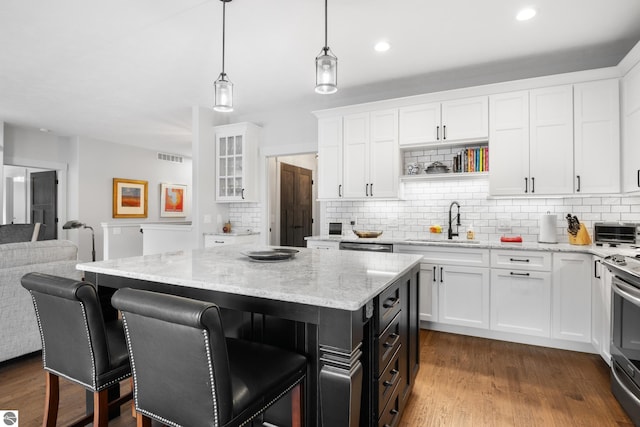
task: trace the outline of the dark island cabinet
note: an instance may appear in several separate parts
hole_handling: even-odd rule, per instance
[[[419,367],[419,292],[418,281],[419,269],[414,269],[393,283],[374,300],[373,356],[372,397],[374,409],[370,425],[382,427],[393,427],[398,425],[414,384]]]

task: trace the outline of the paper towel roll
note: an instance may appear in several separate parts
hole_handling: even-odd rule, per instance
[[[544,214],[540,217],[540,226],[538,242],[543,243],[557,243],[557,215],[548,213]]]

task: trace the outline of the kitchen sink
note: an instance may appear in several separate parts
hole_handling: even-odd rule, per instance
[[[466,244],[479,244],[480,242],[476,240],[459,240],[437,239],[406,239],[405,242],[414,243],[443,243]]]

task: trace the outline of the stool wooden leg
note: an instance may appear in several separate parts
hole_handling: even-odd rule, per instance
[[[292,408],[291,419],[292,427],[301,427],[303,424],[303,410],[302,406],[303,404],[301,383],[300,383],[291,390],[291,404]]]
[[[93,423],[94,427],[106,427],[108,424],[108,416],[109,402],[108,389],[98,392],[94,392],[94,418]]]
[[[136,422],[137,420],[136,427],[151,427],[151,419],[141,414],[142,413],[137,413]]]
[[[44,410],[43,427],[56,427],[59,399],[59,378],[55,375],[45,370],[46,385],[45,406]]]
[[[136,418],[135,402],[133,398],[132,397],[131,406],[131,416],[134,418]],[[130,377],[130,381],[131,391],[133,395],[134,389],[134,385],[133,376]]]

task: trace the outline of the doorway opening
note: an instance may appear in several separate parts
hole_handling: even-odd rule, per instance
[[[317,200],[317,155],[313,153],[296,155],[267,157],[268,195],[267,205],[268,209],[267,224],[268,238],[267,243],[271,245],[306,246],[305,237],[319,234],[319,204]],[[304,205],[304,210],[300,207]]]

